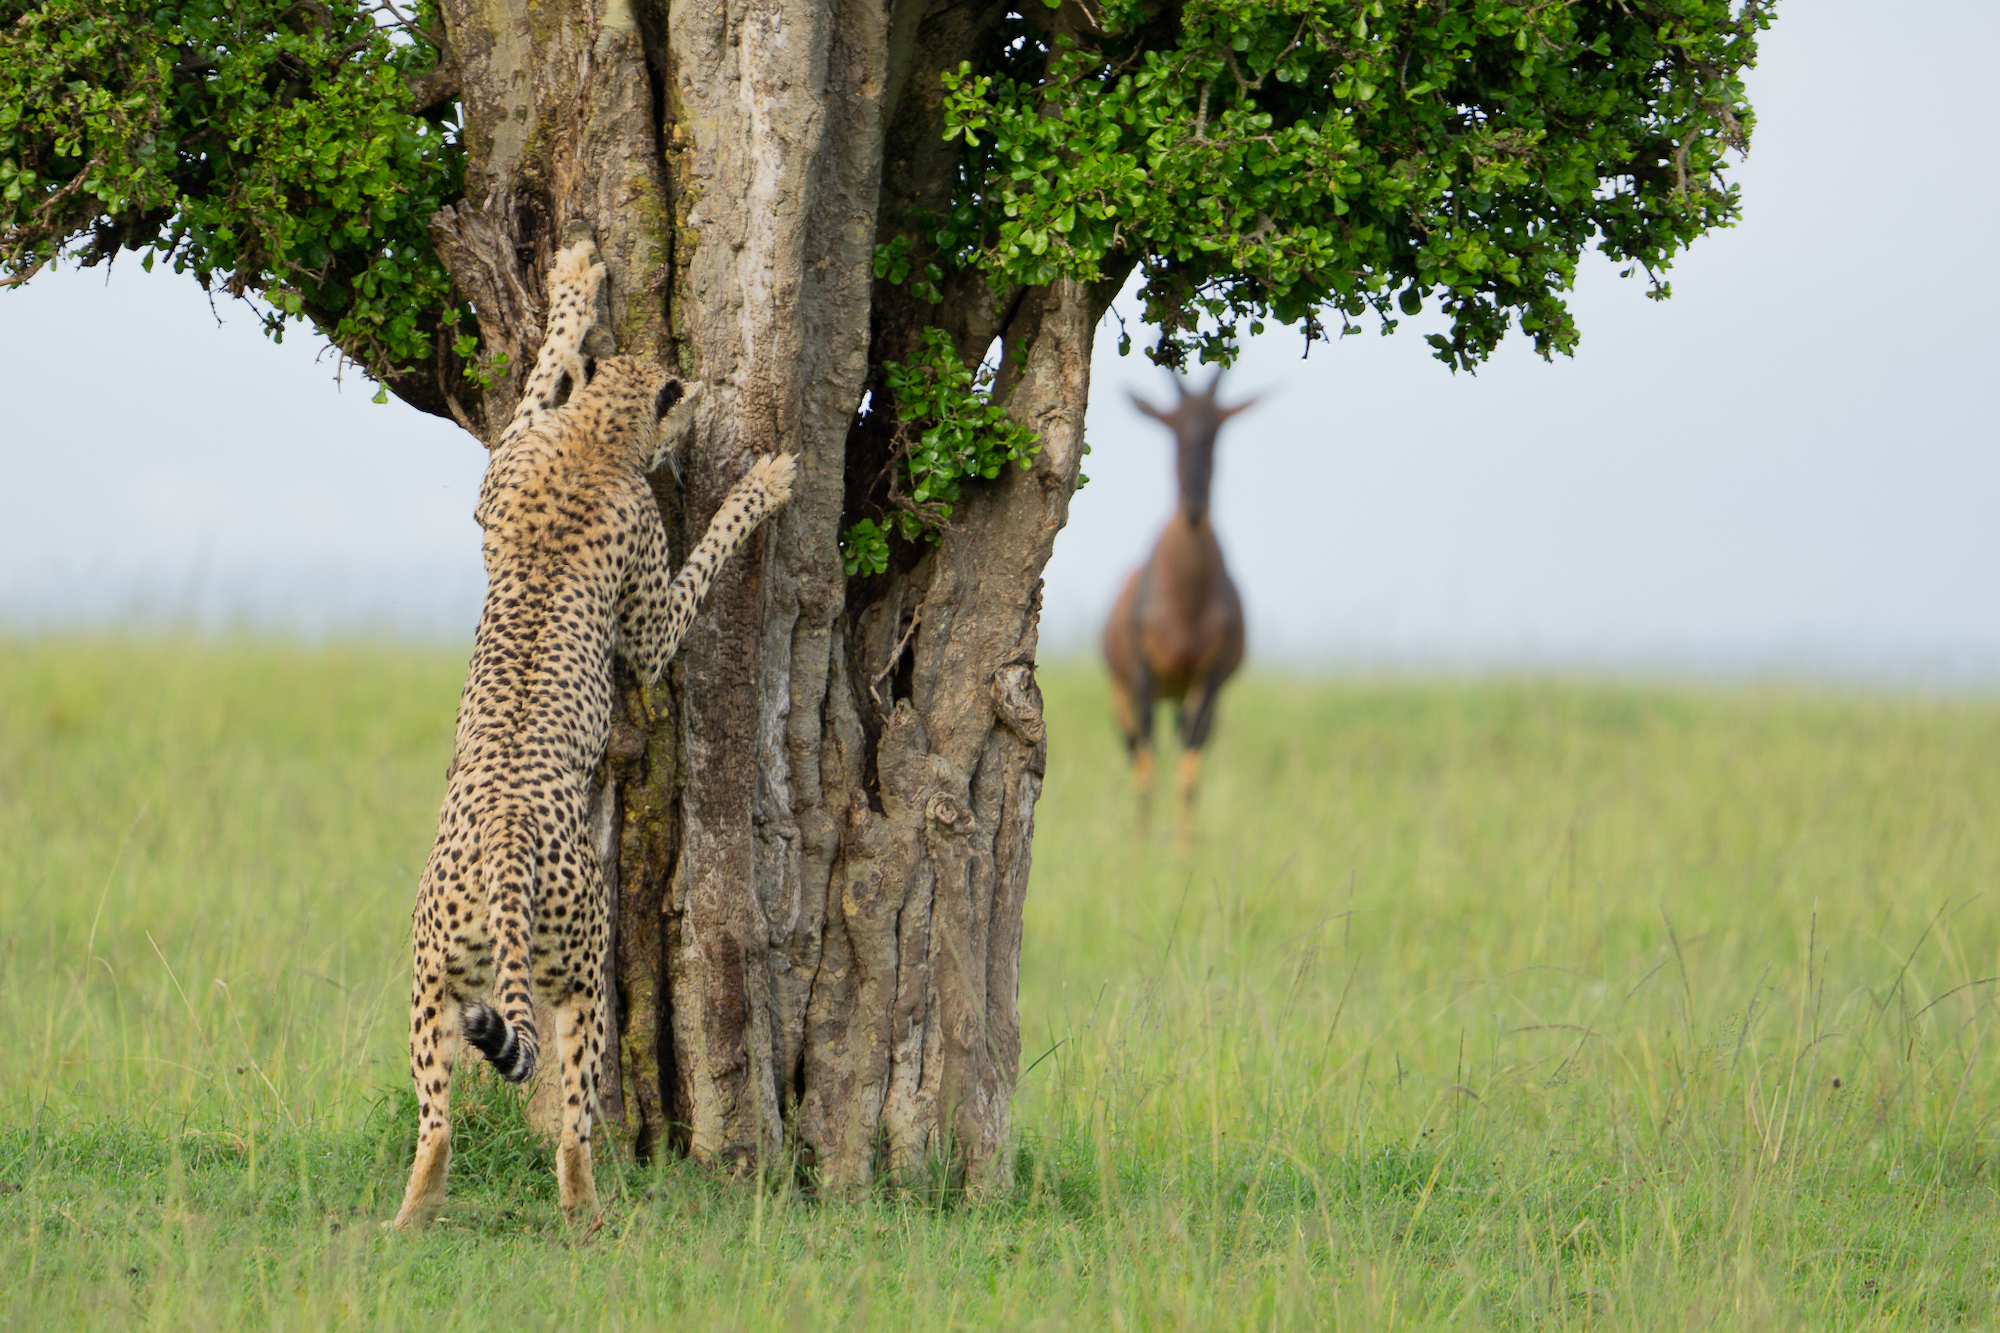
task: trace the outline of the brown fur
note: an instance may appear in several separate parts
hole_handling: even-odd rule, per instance
[[[1182,843],[1190,841],[1200,750],[1211,730],[1220,689],[1242,663],[1245,631],[1241,600],[1225,566],[1208,509],[1216,435],[1221,423],[1250,404],[1224,408],[1215,403],[1216,377],[1204,394],[1191,396],[1182,389],[1180,403],[1169,412],[1135,399],[1139,408],[1175,432],[1180,500],[1146,563],[1126,581],[1103,633],[1103,648],[1111,673],[1114,715],[1130,749],[1143,826],[1149,806],[1153,775],[1152,737],[1154,704],[1163,699],[1177,702],[1183,751],[1177,783],[1180,795]]]

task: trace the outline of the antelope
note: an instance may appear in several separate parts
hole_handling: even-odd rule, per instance
[[[1208,510],[1218,427],[1256,400],[1224,408],[1216,402],[1220,371],[1202,394],[1190,394],[1177,378],[1178,405],[1164,411],[1134,394],[1136,408],[1172,430],[1176,441],[1179,506],[1162,531],[1147,562],[1130,576],[1115,604],[1103,634],[1103,649],[1111,673],[1114,714],[1127,744],[1138,794],[1140,830],[1147,828],[1154,777],[1152,742],[1154,703],[1161,699],[1176,700],[1182,749],[1176,780],[1180,807],[1179,843],[1190,845],[1201,749],[1212,727],[1219,690],[1243,661],[1245,630],[1240,597],[1226,569]]]

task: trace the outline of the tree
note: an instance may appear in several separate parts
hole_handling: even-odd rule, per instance
[[[1003,1186],[1020,1035],[1014,1000],[1035,808],[1047,754],[1034,670],[1040,574],[1078,482],[1093,333],[1134,270],[1158,363],[1227,362],[1239,331],[1284,322],[1316,340],[1438,307],[1451,321],[1431,350],[1455,369],[1476,367],[1515,322],[1545,357],[1577,344],[1564,296],[1588,245],[1660,279],[1679,249],[1739,213],[1723,154],[1747,149],[1752,117],[1740,80],[1772,15],[1764,0],[885,0],[754,0],[669,6],[657,0],[424,0],[0,0],[0,270],[15,284],[61,254],[88,265],[138,250],[258,304],[274,337],[304,319],[389,392],[488,441],[538,343],[542,275],[558,246],[591,236],[611,270],[596,349],[653,355],[708,385],[684,475],[654,481],[671,530],[695,532],[755,453],[797,452],[802,483],[791,508],[721,580],[672,677],[649,694],[622,678],[601,811],[617,911],[618,1034],[605,1111],[641,1156],[673,1147],[734,1165],[773,1160],[790,1141],[824,1188],[844,1189],[939,1158],[973,1191]]]

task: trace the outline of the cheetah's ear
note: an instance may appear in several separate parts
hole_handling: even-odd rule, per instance
[[[684,387],[678,379],[668,379],[658,392],[655,404],[655,417],[665,418],[673,406],[680,402],[685,395]]]
[[[671,457],[693,431],[696,411],[703,394],[704,384],[698,381],[684,384],[678,380],[671,380],[660,391],[660,401],[665,402],[671,390],[676,398],[660,417],[653,468],[672,461]]]
[[[567,380],[567,390],[562,389],[562,380],[558,381],[556,388],[565,398],[574,396],[588,381],[595,363],[577,352],[571,351],[565,360],[563,373]],[[551,395],[550,404],[554,405],[554,395]]]

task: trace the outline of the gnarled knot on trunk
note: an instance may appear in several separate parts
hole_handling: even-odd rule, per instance
[[[928,803],[926,812],[930,822],[941,830],[962,834],[971,832],[973,825],[972,814],[949,795],[941,792],[933,794]]]
[[[612,759],[626,763],[633,762],[645,756],[647,743],[645,735],[629,720],[621,716],[613,722],[607,745],[607,753]]]
[[[1046,740],[1046,728],[1035,692],[1032,663],[1016,662],[1002,667],[995,673],[992,682],[992,702],[996,715],[1028,745],[1037,747]]]

